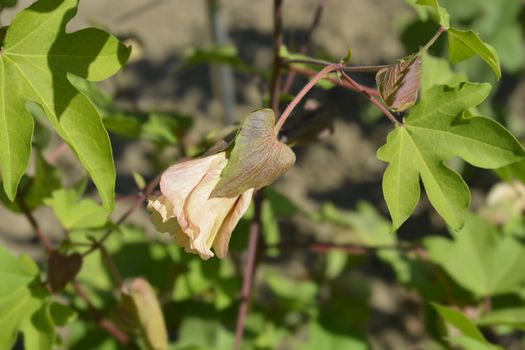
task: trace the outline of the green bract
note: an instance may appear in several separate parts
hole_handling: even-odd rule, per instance
[[[425,96],[411,111],[405,119],[403,125],[397,126],[388,136],[386,144],[378,150],[378,158],[389,163],[383,178],[383,193],[393,220],[392,227],[394,231],[410,216],[419,200],[420,194],[419,179],[421,178],[430,202],[447,223],[455,229],[461,228],[470,202],[470,191],[460,175],[443,163],[457,155],[474,166],[491,169],[499,168],[522,159],[525,152],[517,140],[502,126],[494,120],[484,117],[468,117],[464,114],[468,108],[479,105],[487,96],[491,86],[486,84],[463,83],[455,87],[440,85],[428,90]]]
[[[259,189],[272,183],[289,169],[295,163],[295,155],[289,146],[278,141],[274,131],[275,118],[272,109],[261,109],[250,114],[246,117],[235,140],[234,146],[226,166],[221,175],[221,179],[211,194],[212,197],[233,197],[243,193],[250,188]]]
[[[95,108],[69,81],[68,76],[72,74],[93,81],[106,79],[120,69],[129,55],[130,49],[125,47],[114,37],[99,29],[89,28],[72,33],[65,33],[65,27],[75,14],[78,0],[41,0],[17,15],[8,28],[0,55],[0,166],[4,189],[8,197],[13,200],[16,194],[18,184],[28,164],[34,123],[31,115],[26,109],[26,101],[33,101],[41,106],[51,125],[60,136],[73,150],[97,187],[106,209],[113,209],[115,173],[110,142],[106,131]]]

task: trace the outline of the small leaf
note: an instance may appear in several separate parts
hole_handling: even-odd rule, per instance
[[[82,257],[80,254],[76,253],[69,255],[64,255],[56,251],[52,251],[49,255],[47,263],[48,265],[48,280],[51,290],[55,293],[62,291],[69,282],[74,279],[81,269],[82,263]]]
[[[415,104],[417,99],[420,81],[420,77],[421,59],[419,55],[415,55],[402,60],[398,63],[382,69],[376,73],[376,79],[377,87],[381,97],[387,106],[392,110],[396,112],[401,112],[411,107]]]
[[[135,183],[140,190],[142,190],[145,188],[146,184],[145,180],[143,176],[137,172],[133,171],[132,173]]]
[[[146,280],[141,278],[135,278],[128,286],[129,291],[123,293],[120,308],[120,318],[124,317],[128,319],[122,319],[128,326],[137,331],[146,344],[147,350],[166,350],[168,347],[168,341],[164,319],[160,305],[154,290]]]
[[[452,63],[460,62],[473,56],[477,55],[485,61],[495,73],[499,80],[501,77],[501,70],[499,58],[494,48],[480,39],[478,34],[470,30],[461,30],[453,28],[448,29],[449,39],[449,58]]]
[[[483,168],[494,169],[523,159],[525,152],[515,137],[496,121],[485,117],[464,117],[464,111],[481,103],[489,93],[490,86],[486,84],[463,83],[456,87],[436,86],[429,90],[425,96],[407,115],[402,126],[398,126],[387,136],[387,143],[378,150],[378,159],[389,162],[383,178],[383,190],[385,199],[393,220],[391,229],[396,230],[410,215],[418,202],[420,194],[419,180],[421,179],[430,202],[447,223],[455,229],[462,227],[470,200],[470,192],[462,177],[443,163],[457,155],[472,165]]]
[[[450,26],[449,19],[449,15],[445,8],[440,6],[437,0],[417,0],[416,5],[424,6],[430,8],[431,13],[434,18],[443,28],[448,29]]]
[[[295,163],[295,154],[287,145],[278,141],[274,132],[275,117],[272,109],[263,109],[250,113],[244,120],[234,144],[228,163],[222,173],[220,181],[212,192],[211,197],[236,197],[251,188],[258,189],[271,184],[287,171]]]
[[[452,308],[440,305],[436,303],[432,303],[432,305],[443,319],[459,331],[464,337],[457,337],[459,344],[471,344],[476,347],[469,347],[466,349],[472,349],[495,350],[500,348],[487,341],[481,332],[471,320],[466,317],[463,313]],[[471,341],[465,341],[461,338],[469,338]],[[454,343],[456,338],[451,338],[450,341]]]
[[[67,229],[94,228],[103,226],[107,222],[108,216],[106,210],[90,199],[83,199],[78,202],[78,194],[72,189],[61,189],[53,192],[52,197],[45,200],[45,204],[52,207],[55,215],[63,226]]]
[[[424,244],[427,250],[430,260],[439,265],[460,285],[471,292],[479,298],[490,295],[498,295],[516,292],[525,284],[525,270],[519,268],[525,264],[525,251],[523,246],[516,238],[509,236],[503,237],[487,222],[473,215],[469,215],[463,228],[459,231],[450,230],[453,240],[440,237],[430,237],[425,239]]]

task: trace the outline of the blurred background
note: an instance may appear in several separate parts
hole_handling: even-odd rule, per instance
[[[469,304],[469,292],[437,266],[424,261],[414,268],[416,257],[379,246],[413,246],[430,235],[451,237],[445,225],[423,196],[415,212],[396,235],[389,234],[389,216],[382,196],[381,181],[385,165],[374,156],[392,128],[388,120],[360,94],[324,83],[308,95],[308,102],[299,108],[283,136],[297,140],[297,164],[267,191],[262,212],[264,252],[259,255],[251,308],[246,325],[245,349],[446,349],[438,340],[437,316],[429,310],[428,300]],[[142,180],[150,180],[179,158],[197,155],[248,113],[266,105],[273,53],[273,21],[271,0],[192,0],[129,0],[123,1],[81,0],[78,14],[67,28],[71,31],[88,26],[102,27],[134,48],[129,62],[118,75],[100,84],[81,87],[100,110],[112,141],[117,171],[116,190],[119,198],[114,218],[128,208]],[[243,252],[246,248],[250,211],[233,234],[229,259],[204,262],[177,249],[169,238],[155,232],[145,209],[136,210],[118,235],[113,236],[108,246],[123,277],[145,276],[159,294],[174,349],[228,349],[233,342],[241,278]],[[318,25],[309,40],[309,30],[320,0],[283,0],[283,42],[289,53],[299,52],[308,41],[307,55],[337,62],[351,49],[351,63],[357,65],[390,64],[423,46],[438,29],[434,23],[421,20],[409,0],[326,0]],[[455,25],[479,31],[481,38],[495,47],[501,59],[503,76],[499,83],[481,59],[471,59],[450,69],[465,72],[469,80],[493,83],[492,95],[479,109],[480,114],[494,117],[522,140],[525,136],[525,96],[524,55],[525,5],[521,0],[441,0]],[[491,189],[501,181],[495,173],[454,161],[454,167],[460,171],[472,190],[472,209],[498,225],[512,220],[486,202]],[[41,258],[41,252],[25,219],[1,207],[0,212],[0,242],[7,247]],[[119,346],[97,328],[74,322],[64,333],[64,349],[113,349]],[[111,279],[96,256],[83,266],[81,276],[101,308],[112,308]],[[70,150],[63,150],[57,159],[64,184],[73,186],[86,176]],[[58,239],[63,230],[50,207],[42,207],[35,214],[47,234]],[[24,0],[0,13],[0,24],[7,25],[17,11],[32,3]],[[510,333],[505,347],[523,349],[522,333]],[[511,199],[513,210],[502,210],[514,218],[523,215],[520,199]],[[440,39],[430,52],[435,57],[446,57],[445,39]],[[288,93],[296,93],[308,80],[297,75]],[[363,85],[374,86],[374,74],[354,75]],[[46,154],[51,155],[61,143],[53,137]],[[321,243],[359,246],[351,249],[334,249]],[[75,235],[97,234],[96,228],[81,228]],[[88,185],[86,193],[96,199],[94,188]],[[282,96],[284,107],[290,97]]]

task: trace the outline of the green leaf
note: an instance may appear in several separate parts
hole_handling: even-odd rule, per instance
[[[519,327],[525,330],[525,307],[517,307],[515,308],[510,308],[502,309],[491,311],[480,318],[477,322],[478,325],[510,325]]]
[[[420,6],[424,6],[430,13],[434,20],[440,24],[443,28],[448,29],[450,26],[449,19],[449,15],[445,8],[439,6],[438,0],[417,0],[415,4]]]
[[[515,180],[518,180],[525,184],[525,161],[520,161],[501,168],[496,170],[496,173],[504,180],[508,182]]]
[[[262,109],[251,113],[244,119],[236,139],[227,164],[216,187],[212,192],[211,197],[232,197],[237,196],[251,188],[258,189],[271,184],[287,171],[295,163],[295,154],[288,145],[278,141],[274,131],[275,117],[272,109]]]
[[[424,245],[427,250],[430,260],[441,266],[457,283],[479,297],[517,292],[521,286],[525,284],[525,271],[521,268],[525,263],[525,248],[518,240],[511,236],[501,236],[490,224],[472,214],[467,220],[464,227],[458,232],[451,231],[454,240],[438,237],[432,237],[424,239]]]
[[[371,247],[390,246],[396,244],[396,236],[389,233],[389,222],[383,218],[371,204],[366,202],[358,202],[357,207],[355,211],[343,211],[331,203],[325,203],[322,208],[321,217],[324,222],[329,222],[341,226],[346,229],[345,233],[337,234],[339,242],[358,244]]]
[[[492,344],[485,339],[483,335],[473,322],[462,313],[452,308],[440,305],[436,303],[432,303],[432,305],[443,319],[459,331],[466,338],[470,338],[466,342],[462,339],[458,339],[460,344],[470,344],[474,345],[481,344],[484,348],[476,347],[467,347],[467,349],[487,349],[495,350],[500,348]],[[450,340],[454,343],[454,337]]]
[[[384,68],[377,72],[376,77],[377,87],[383,101],[390,109],[396,112],[402,112],[413,106],[416,102],[419,89],[421,58],[418,54],[407,58],[394,65]]]
[[[51,349],[55,335],[53,322],[49,313],[49,294],[41,285],[38,280],[39,271],[35,263],[25,256],[17,258],[9,254],[4,248],[0,247],[0,289],[0,349],[11,349],[15,342],[19,331],[24,333],[25,348],[39,350]]]
[[[420,194],[419,179],[421,178],[430,202],[447,223],[455,229],[461,228],[470,202],[469,189],[459,174],[443,163],[457,155],[474,166],[491,169],[498,168],[522,159],[525,152],[517,140],[502,126],[494,120],[484,117],[464,117],[464,111],[481,103],[489,93],[490,86],[486,84],[463,83],[455,87],[436,86],[428,91],[427,95],[411,111],[405,119],[403,125],[397,125],[387,138],[387,143],[378,150],[378,158],[389,163],[383,178],[383,190],[385,199],[392,218],[392,229],[396,230],[412,213],[419,199]]]
[[[75,75],[90,80],[102,80],[112,75],[121,68],[131,51],[121,44],[116,38],[101,30],[92,28],[85,29],[72,33],[65,33],[66,26],[75,14],[78,0],[40,0],[16,16],[8,28],[0,58],[0,149],[0,167],[6,193],[11,200],[14,198],[19,181],[27,166],[31,145],[31,139],[33,131],[33,119],[25,108],[26,101],[33,101],[41,106],[54,130],[64,139],[73,150],[97,187],[105,207],[109,210],[113,209],[115,173],[110,142],[106,131],[95,108],[91,104],[68,80],[68,76]]]
[[[301,350],[315,350],[320,349],[343,350],[350,349],[355,350],[365,350],[369,348],[364,340],[344,334],[340,334],[337,332],[330,332],[330,330],[324,328],[322,324],[313,321],[309,323],[307,332],[308,338],[307,343],[298,347]]]
[[[448,29],[449,39],[449,58],[452,63],[456,63],[477,55],[485,61],[495,73],[499,80],[501,77],[501,70],[499,58],[494,48],[488,44],[483,42],[479,37],[479,35],[471,30],[461,30],[453,28]]]
[[[240,72],[251,73],[257,72],[258,71],[239,57],[237,50],[234,45],[224,45],[222,46],[215,46],[204,49],[196,49],[192,48],[185,53],[185,64],[189,66],[206,63],[215,64],[224,64],[229,65]]]
[[[420,84],[421,90],[421,98],[425,95],[427,91],[435,85],[445,85],[454,86],[459,84],[459,83],[468,81],[467,75],[462,72],[456,72],[451,69],[449,61],[445,59],[432,56],[426,52],[422,53],[421,76]]]
[[[17,0],[0,0],[0,8],[14,7],[17,3]]]
[[[64,326],[74,321],[77,317],[76,311],[69,307],[63,304],[57,302],[53,302],[50,306],[50,313],[54,322],[58,326]]]
[[[45,200],[46,205],[52,207],[55,215],[63,226],[67,229],[96,228],[103,226],[107,222],[108,216],[106,210],[90,199],[83,199],[79,201],[78,194],[72,189],[61,189],[53,192],[52,197]]]

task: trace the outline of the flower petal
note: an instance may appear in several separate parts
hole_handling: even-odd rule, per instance
[[[173,213],[177,218],[182,227],[187,227],[187,221],[183,214],[183,209],[185,200],[191,192],[203,178],[210,169],[222,163],[227,161],[225,153],[221,152],[211,156],[198,159],[181,162],[170,167],[164,172],[161,178],[160,185],[161,192],[171,203],[173,207]]]
[[[176,243],[184,248],[186,252],[195,253],[197,252],[191,249],[189,238],[182,230],[176,219],[173,215],[173,208],[168,199],[164,196],[151,196],[148,200],[148,208],[151,212],[151,220],[155,228],[159,232],[168,233],[174,236],[174,239]]]
[[[233,208],[232,208],[223,222],[219,230],[213,243],[213,248],[218,257],[222,259],[226,256],[231,235],[234,229],[239,221],[247,210],[253,197],[254,190],[253,188],[244,192],[238,199]]]
[[[201,258],[206,260],[214,255],[210,249],[217,234],[224,220],[237,201],[237,197],[231,198],[209,198],[212,191],[220,179],[220,175],[228,160],[226,160],[210,170],[190,194],[184,206],[184,215],[187,220],[188,225],[184,228],[184,232],[190,237],[190,247],[198,251]]]

